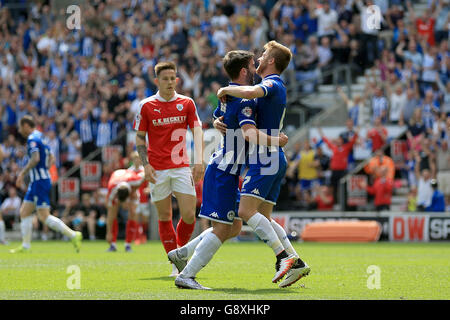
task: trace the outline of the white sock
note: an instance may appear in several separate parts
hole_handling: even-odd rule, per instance
[[[183,258],[188,259],[192,257],[196,248],[201,241],[208,233],[212,232],[213,228],[211,227],[204,231],[198,236],[190,241],[182,247],[180,248],[179,252]]]
[[[5,224],[3,220],[0,220],[0,242],[4,242],[5,240]]]
[[[71,239],[76,236],[76,232],[69,228],[63,221],[56,217],[51,215],[49,215],[45,221],[45,224],[50,228],[55,231],[59,232]]]
[[[287,236],[286,232],[275,220],[271,219],[271,224],[277,235],[282,244],[286,251],[289,255],[294,255],[298,257],[297,253],[290,242]]]
[[[27,216],[29,217],[22,218],[21,221],[20,225],[22,238],[22,246],[27,249],[29,249],[31,245],[32,231],[33,226],[32,223],[32,216]]]
[[[207,265],[214,255],[218,250],[223,243],[219,239],[214,233],[210,232],[205,235],[196,248],[192,257],[186,266],[181,273],[182,276],[189,277],[195,277],[200,270]]]
[[[258,212],[252,216],[246,223],[251,227],[261,240],[271,247],[276,255],[282,252],[284,248],[275,231],[268,219],[263,215]]]

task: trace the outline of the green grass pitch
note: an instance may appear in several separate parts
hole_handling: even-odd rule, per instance
[[[71,243],[59,241],[40,242],[32,242],[32,253],[10,254],[8,249],[18,246],[17,242],[0,248],[0,299],[89,299],[220,300],[353,299],[371,300],[384,299],[450,299],[450,245],[446,243],[378,243],[359,244],[327,243],[294,243],[295,248],[312,269],[311,274],[291,287],[283,289],[272,283],[275,259],[271,250],[261,242],[231,242],[224,245],[205,268],[198,275],[197,280],[203,285],[214,289],[209,291],[198,291],[175,288],[173,277],[169,277],[171,270],[161,243],[157,241],[133,247],[134,252],[125,254],[123,243],[118,242],[118,252],[106,253],[107,243],[102,241],[93,242],[85,241],[79,254],[75,253]],[[80,273],[80,289],[67,289],[74,274],[67,272],[70,265],[78,265]],[[379,289],[369,289],[367,284],[376,283],[371,276],[379,276]],[[379,275],[367,271],[370,265],[379,267]]]

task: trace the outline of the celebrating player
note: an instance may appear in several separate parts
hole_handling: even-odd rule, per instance
[[[10,250],[11,253],[15,253],[28,251],[31,246],[33,219],[31,215],[36,207],[36,209],[39,220],[53,230],[61,233],[71,239],[76,251],[79,252],[82,240],[82,234],[71,229],[62,221],[58,218],[50,214],[50,202],[51,182],[49,169],[54,160],[49,148],[42,140],[43,134],[34,128],[36,127],[33,117],[26,115],[19,120],[19,132],[23,137],[27,138],[27,152],[30,159],[25,167],[19,174],[17,178],[16,185],[19,189],[23,184],[25,175],[29,174],[30,182],[29,186],[20,210],[21,223],[22,245],[15,249]]]
[[[272,282],[277,283],[286,273],[286,278],[280,283],[280,287],[285,287],[291,285],[310,272],[310,268],[298,256],[288,239],[285,230],[270,217],[279,195],[282,180],[285,175],[287,164],[283,149],[279,147],[266,147],[260,146],[259,151],[250,156],[249,167],[242,186],[239,210],[239,216],[246,221],[260,238],[272,248],[277,257],[276,272]],[[256,73],[262,77],[262,83],[252,86],[230,86],[219,89],[217,96],[221,99],[227,95],[247,99],[257,99],[257,129],[266,131],[267,135],[276,136],[282,128],[286,107],[286,89],[280,75],[287,67],[292,57],[291,50],[275,41],[271,41],[264,45],[264,52],[258,60],[259,64]]]
[[[195,220],[196,200],[195,183],[203,177],[204,170],[203,161],[203,134],[195,103],[191,98],[178,94],[175,90],[178,79],[176,75],[176,65],[171,62],[160,62],[155,66],[156,82],[159,91],[154,95],[141,101],[134,123],[134,128],[137,132],[136,139],[136,147],[144,167],[145,179],[150,181],[151,197],[158,211],[159,236],[167,253],[188,242],[195,227]],[[186,132],[188,125],[192,132],[194,139],[194,165],[191,173],[188,156],[186,150]],[[175,232],[172,222],[172,195],[176,196],[181,217]],[[177,269],[174,264],[172,275],[177,275]],[[146,134],[149,142],[147,149],[146,142]]]
[[[108,251],[113,252],[117,251],[116,243],[117,239],[118,229],[117,215],[120,207],[128,211],[128,217],[126,227],[125,252],[131,252],[131,243],[134,239],[138,226],[136,220],[136,208],[138,204],[138,196],[137,191],[143,182],[144,180],[143,173],[130,168],[131,169],[119,169],[113,172],[108,183],[107,206],[107,224],[106,239],[110,244]]]
[[[220,103],[214,113],[214,117],[223,117],[228,129],[221,149],[212,154],[210,161],[205,173],[203,189],[203,202],[199,216],[212,221],[212,233],[209,229],[183,247],[169,252],[169,258],[181,272],[174,282],[178,287],[194,289],[208,289],[199,284],[195,279],[196,274],[209,262],[220,247],[227,239],[234,237],[241,231],[242,221],[236,217],[236,210],[237,192],[239,184],[239,177],[242,167],[246,161],[249,149],[249,145],[244,138],[254,144],[285,145],[288,140],[284,134],[279,137],[269,137],[256,129],[255,114],[255,100],[248,100],[233,98],[225,103]],[[252,85],[255,71],[253,53],[239,50],[228,52],[223,60],[224,67],[231,80],[230,86]],[[195,250],[188,263],[186,262],[195,246]]]

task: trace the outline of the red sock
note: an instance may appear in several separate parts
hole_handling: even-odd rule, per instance
[[[118,230],[118,223],[117,219],[114,219],[112,227],[112,243],[116,243],[117,242]]]
[[[179,247],[181,247],[185,245],[190,239],[195,227],[195,219],[192,224],[188,224],[183,221],[181,218],[177,226],[177,243]]]
[[[165,249],[167,253],[177,248],[177,240],[176,242],[177,237],[171,220],[169,221],[162,221],[158,220],[159,228],[159,232],[160,238]]]
[[[135,239],[137,230],[137,222],[133,220],[128,220],[126,226],[126,237],[125,241],[126,243],[130,243]]]

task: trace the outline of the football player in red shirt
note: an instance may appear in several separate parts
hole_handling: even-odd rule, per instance
[[[108,251],[112,252],[117,251],[116,247],[116,243],[118,231],[117,215],[120,207],[128,211],[128,218],[126,228],[125,250],[130,253],[131,249],[131,243],[134,239],[137,228],[136,215],[136,209],[138,201],[138,196],[137,191],[144,180],[144,174],[131,169],[118,169],[113,172],[108,183],[107,204],[106,239],[110,244]]]
[[[144,167],[145,177],[150,183],[151,197],[158,211],[158,220],[160,238],[167,253],[188,242],[194,230],[195,224],[196,198],[195,184],[203,177],[204,170],[203,159],[203,132],[194,101],[189,97],[178,94],[175,90],[178,81],[176,66],[173,62],[160,62],[155,67],[155,82],[158,87],[158,92],[154,95],[141,101],[139,109],[134,122],[134,128],[137,132],[136,139],[136,147]],[[189,160],[186,150],[186,133],[188,126],[192,132],[194,140],[194,164],[191,173]],[[176,197],[181,217],[175,232],[172,221],[172,195]],[[177,268],[173,266],[173,276],[177,275]],[[147,148],[146,136],[149,142]]]

